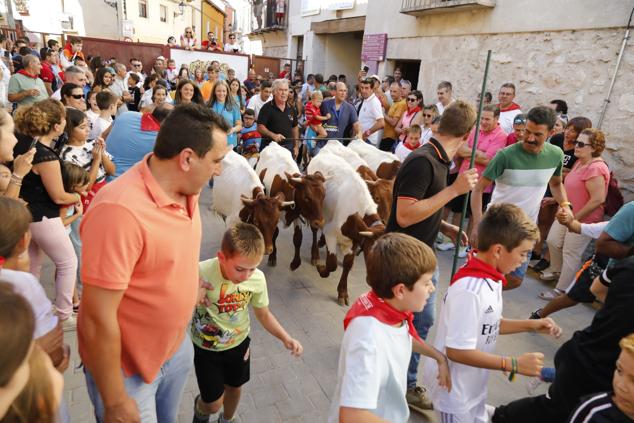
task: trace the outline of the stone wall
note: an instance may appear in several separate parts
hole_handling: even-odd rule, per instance
[[[497,91],[503,82],[513,82],[518,87],[516,100],[526,112],[532,106],[546,103],[555,98],[565,99],[569,106],[569,116],[586,116],[596,124],[602,109],[624,34],[624,28],[594,30],[421,37],[389,39],[387,58],[421,58],[419,85],[423,90],[427,102],[435,101],[435,91],[437,83],[442,80],[452,81],[456,97],[475,101],[477,93],[481,88],[487,49],[493,50],[487,88],[497,99]],[[634,92],[634,46],[627,46],[603,125],[607,140],[607,150],[604,157],[616,174],[628,198],[634,197]]]

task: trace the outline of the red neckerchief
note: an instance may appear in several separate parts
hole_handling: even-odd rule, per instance
[[[33,79],[37,79],[38,77],[38,75],[34,75],[29,73],[24,69],[22,69],[17,72],[18,73],[25,76]]]
[[[413,151],[419,147],[420,147],[420,142],[418,145],[414,146],[410,146],[408,143],[404,142],[403,141],[403,145],[408,149],[411,151]]]
[[[151,131],[158,132],[160,129],[160,124],[156,119],[151,113],[144,113],[141,118],[141,130],[144,131]]]
[[[506,112],[514,110],[519,110],[520,108],[521,107],[517,104],[513,102],[509,107],[505,108],[504,109],[500,108],[500,112]],[[498,103],[498,107],[500,107],[500,106]]]
[[[423,342],[416,330],[413,324],[413,312],[402,312],[397,310],[382,299],[378,297],[376,293],[372,290],[360,296],[351,307],[344,319],[344,331],[354,318],[362,316],[369,316],[374,318],[387,325],[393,326],[403,322],[404,320],[408,322],[408,331],[411,336],[420,342]]]
[[[503,283],[501,284],[506,287],[507,281],[504,275],[487,263],[470,254],[466,263],[459,269],[451,280],[450,285],[462,278],[469,277],[487,278]]]
[[[406,116],[407,117],[420,111],[421,111],[421,107],[420,106],[416,106],[415,108],[410,111],[407,109],[404,113]]]

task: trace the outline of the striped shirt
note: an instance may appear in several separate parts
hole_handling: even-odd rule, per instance
[[[569,423],[630,423],[634,421],[624,414],[616,405],[612,399],[612,392],[607,392],[593,395],[584,398],[579,406],[572,414]]]

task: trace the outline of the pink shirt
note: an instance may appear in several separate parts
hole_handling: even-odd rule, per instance
[[[487,132],[480,130],[480,134],[478,140],[477,150],[483,153],[491,160],[498,151],[506,147],[507,135],[502,128],[498,125],[494,130]],[[460,173],[468,169],[470,162],[469,158],[464,158],[458,172]],[[472,147],[474,143],[475,130],[473,130],[468,139],[468,143],[469,147]],[[486,167],[485,165],[477,164],[475,166],[479,175],[483,174]],[[493,189],[493,184],[491,184],[483,191],[486,193],[491,193]]]
[[[595,161],[584,167],[578,159],[573,166],[570,172],[565,178],[564,185],[568,199],[572,204],[573,213],[575,213],[583,208],[590,199],[590,195],[585,185],[586,181],[594,177],[601,176],[604,178],[606,196],[610,177],[610,172],[608,167],[603,160]],[[595,223],[603,220],[604,210],[604,205],[602,204],[580,221],[583,223]]]

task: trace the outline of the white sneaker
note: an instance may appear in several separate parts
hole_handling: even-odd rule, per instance
[[[548,271],[548,269],[547,269],[541,273],[540,278],[543,281],[554,281],[558,279],[559,279],[560,274],[561,273],[557,272]]]
[[[446,251],[451,250],[455,248],[455,244],[452,242],[442,242],[444,243],[436,244],[436,248],[440,251]]]
[[[526,390],[529,396],[533,396],[537,395],[536,391],[544,382],[538,377],[531,377],[526,384]]]
[[[75,331],[76,329],[76,323],[77,323],[75,315],[72,315],[67,318],[68,319],[62,320],[62,324],[63,330],[64,332]]]

